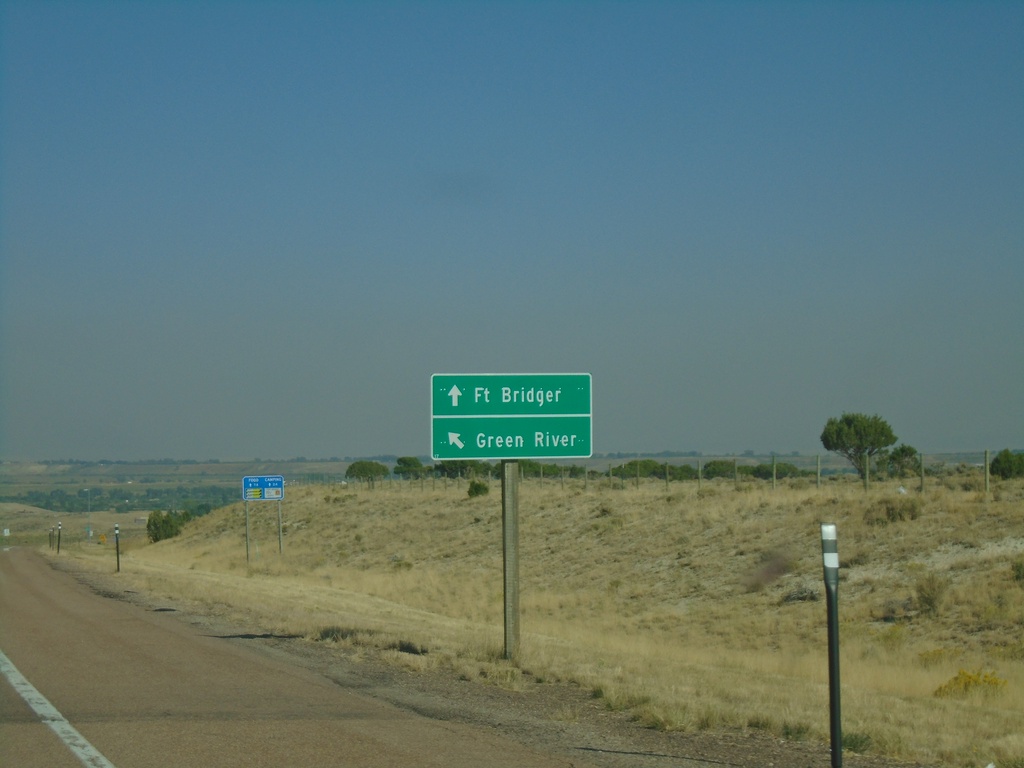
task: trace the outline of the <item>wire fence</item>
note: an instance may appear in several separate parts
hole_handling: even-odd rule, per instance
[[[523,481],[589,487],[639,487],[642,483],[660,482],[665,484],[731,481],[736,483],[765,482],[773,487],[796,480],[805,484],[809,481],[819,486],[838,480],[858,480],[868,486],[873,482],[896,482],[923,490],[928,478],[963,476],[989,490],[991,451],[969,452],[918,454],[912,465],[895,474],[875,464],[865,479],[847,459],[833,454],[805,455],[796,454],[759,456],[752,455],[694,456],[637,455],[629,459],[618,453],[614,459],[603,458],[541,464],[535,461],[520,461],[520,471]],[[341,489],[364,490],[406,490],[433,491],[464,487],[473,480],[495,483],[500,479],[500,464],[490,465],[485,462],[469,462],[454,473],[426,465],[420,472],[398,474],[383,465],[388,471],[369,477],[353,477],[343,473],[311,473],[290,479],[288,484],[329,486]]]

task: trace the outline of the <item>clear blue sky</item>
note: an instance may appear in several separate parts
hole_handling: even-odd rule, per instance
[[[824,421],[847,410],[882,415],[903,441],[928,452],[1024,447],[1024,3],[1014,2],[480,2],[4,2],[0,21],[0,459],[270,458],[429,454],[429,375],[444,372],[591,372],[595,451],[818,452]]]

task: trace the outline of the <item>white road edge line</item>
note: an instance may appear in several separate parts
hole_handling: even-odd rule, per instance
[[[17,669],[0,649],[0,671],[14,688],[45,724],[49,726],[79,760],[90,768],[116,768],[80,734],[61,714]]]

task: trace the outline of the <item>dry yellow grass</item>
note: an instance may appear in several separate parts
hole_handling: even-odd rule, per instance
[[[790,738],[828,740],[828,675],[819,522],[837,523],[842,567],[840,593],[844,733],[848,743],[870,752],[946,765],[1024,765],[1024,588],[1012,565],[1024,559],[1024,483],[995,483],[987,500],[970,478],[953,478],[922,493],[898,494],[896,483],[876,485],[867,493],[854,482],[780,484],[709,482],[612,487],[524,482],[521,497],[522,658],[518,669],[503,661],[500,490],[470,500],[464,483],[443,489],[396,483],[372,490],[338,486],[289,486],[284,506],[284,555],[278,555],[276,504],[251,504],[252,561],[246,564],[243,507],[237,504],[196,521],[177,539],[131,550],[123,562],[122,578],[150,591],[204,602],[270,630],[303,634],[312,639],[331,626],[348,647],[412,645],[429,654],[394,653],[394,659],[412,668],[441,665],[462,676],[517,688],[528,670],[532,680],[573,680],[653,727],[672,729],[759,729]],[[989,673],[1003,685],[980,685],[951,698],[934,694],[961,671]]]

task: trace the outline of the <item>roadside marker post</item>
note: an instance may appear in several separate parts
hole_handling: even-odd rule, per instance
[[[62,523],[58,521],[57,532],[57,554],[60,554],[61,545],[61,541]]]
[[[115,540],[116,562],[116,572],[120,573],[120,557],[119,534],[119,524],[115,524]]]
[[[839,579],[839,562],[836,525],[823,523],[821,527],[821,537],[824,578],[826,590],[828,622],[830,711],[831,762],[832,768],[842,768],[842,744],[839,651],[838,589]]]

